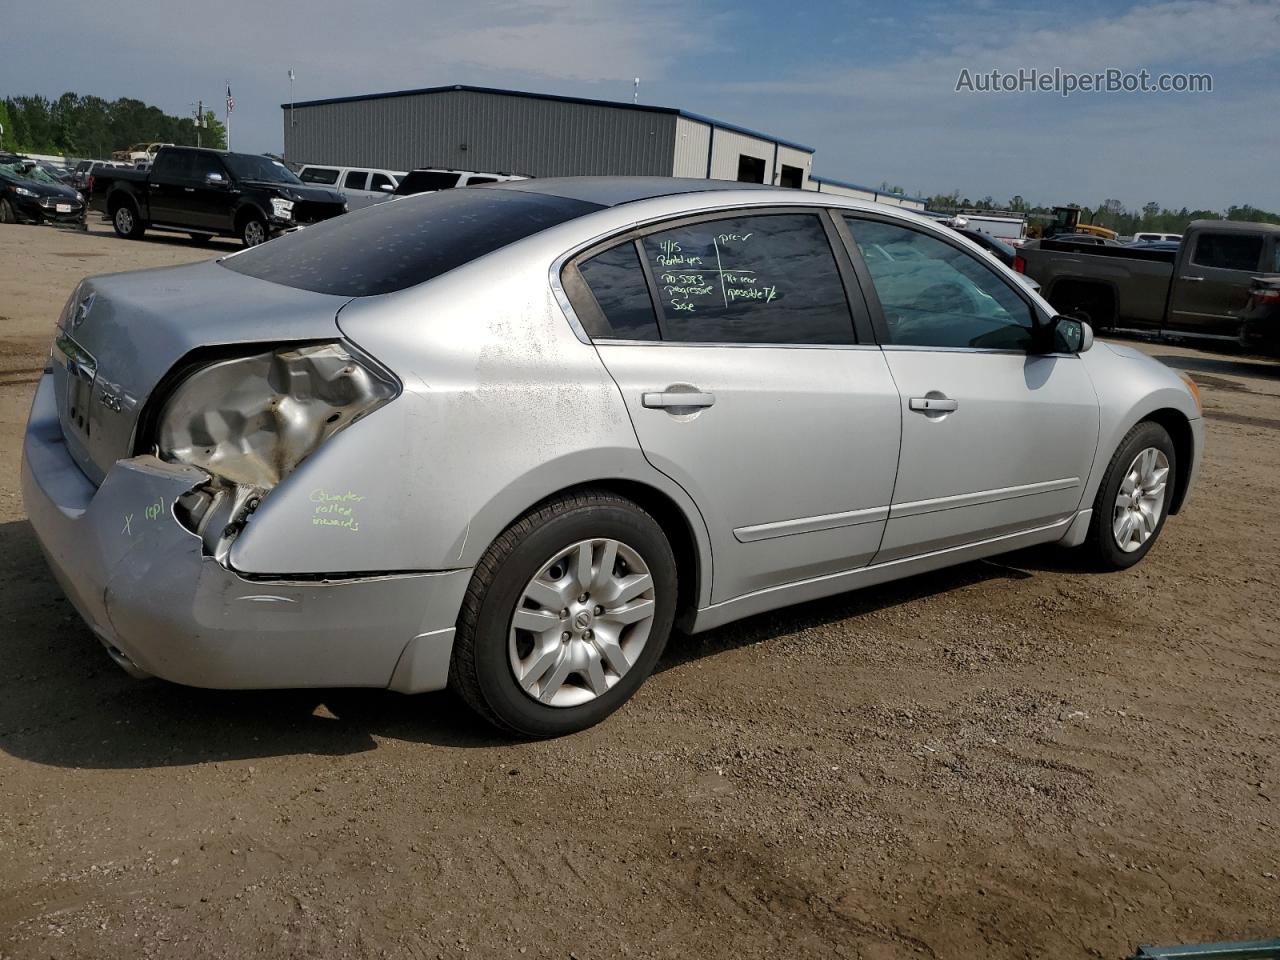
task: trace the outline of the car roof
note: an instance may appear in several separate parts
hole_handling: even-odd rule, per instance
[[[685,178],[645,177],[561,177],[511,181],[480,186],[475,189],[493,189],[542,194],[592,203],[607,207],[644,200],[677,195],[715,191],[753,190],[776,193],[795,198],[797,189],[732,181]]]
[[[1244,221],[1196,220],[1189,225],[1189,229],[1217,232],[1266,233],[1280,232],[1280,225],[1261,222]]]

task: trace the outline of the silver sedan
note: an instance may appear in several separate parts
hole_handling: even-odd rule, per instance
[[[1082,549],[1094,565],[1117,571],[1141,560],[1188,496],[1203,449],[1202,411],[1194,386],[1133,349],[1097,342],[1085,323],[1064,317],[966,239],[913,213],[816,193],[695,180],[583,178],[529,181],[398,199],[212,262],[85,280],[63,308],[49,369],[37,389],[24,446],[23,489],[31,522],[65,591],[114,659],[130,672],[206,687],[373,686],[411,693],[453,686],[481,715],[519,736],[556,736],[595,724],[625,702],[653,669],[675,625],[691,633],[764,611],[1039,543]]]

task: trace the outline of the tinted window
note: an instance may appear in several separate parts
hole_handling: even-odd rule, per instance
[[[305,183],[310,183],[328,185],[336,184],[339,174],[339,170],[328,168],[308,167],[303,169],[300,175],[300,180]]]
[[[1274,247],[1272,272],[1280,273],[1280,240],[1276,240]]]
[[[718,219],[648,235],[642,240],[645,256],[654,277],[664,322],[663,338],[688,342],[848,344],[855,342],[850,310],[827,236],[817,215],[787,214]]]
[[[209,174],[217,174],[225,179],[226,175],[225,169],[217,157],[210,154],[195,153],[191,155],[192,162],[189,169],[189,176],[193,179],[205,182]]]
[[[414,171],[407,174],[401,181],[397,188],[396,193],[400,195],[408,195],[425,192],[452,188],[457,185],[460,175],[456,173],[432,171]]]
[[[364,190],[368,175],[367,171],[350,171],[346,176],[343,185],[344,189]]]
[[[265,156],[226,153],[222,155],[223,162],[237,178],[244,180],[252,180],[276,183],[285,183],[298,184],[300,180],[284,164]]]
[[[182,179],[187,177],[190,167],[191,151],[179,150],[164,150],[157,156],[152,168],[151,176],[156,179]]]
[[[352,297],[383,294],[419,284],[537,232],[603,208],[596,204],[551,196],[502,191],[459,190],[379,204],[285,235],[220,262],[222,267],[257,278],[316,292]]]
[[[394,189],[395,183],[391,178],[384,174],[375,172],[371,174],[371,180],[368,189],[376,191],[382,190],[383,186],[388,186]]]
[[[1025,349],[1032,343],[1033,320],[1029,306],[1003,280],[971,254],[917,230],[880,222],[846,218],[873,280],[882,307],[889,343],[920,346]]]
[[[1261,257],[1263,242],[1262,237],[1235,234],[1217,233],[1202,233],[1197,240],[1193,262],[1204,267],[1246,271],[1257,271]]]
[[[598,304],[605,323],[605,328],[590,331],[593,337],[627,339],[656,340],[660,338],[653,307],[639,257],[632,241],[615,247],[579,264],[578,269]]]
[[[471,176],[468,180],[468,185],[474,185],[497,182],[497,177],[479,176]]]

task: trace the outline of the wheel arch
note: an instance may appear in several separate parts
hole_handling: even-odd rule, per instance
[[[141,214],[137,199],[130,190],[120,188],[115,188],[107,196],[107,214],[113,217],[115,213],[122,205],[127,204],[133,208],[136,216]]]
[[[1191,468],[1194,458],[1194,437],[1190,422],[1182,411],[1167,407],[1162,407],[1147,414],[1138,422],[1153,422],[1163,427],[1168,433],[1173,443],[1178,468],[1175,472],[1175,485],[1168,513],[1173,515],[1178,513],[1186,497],[1191,477]]]
[[[256,216],[266,223],[270,220],[268,215],[256,201],[250,200],[244,200],[235,210],[233,216],[233,228],[237,234],[241,232],[247,219],[251,216]]]
[[[548,493],[526,507],[503,524],[499,534],[522,516],[537,509],[545,502],[567,495],[595,490],[610,492],[629,500],[654,517],[667,537],[676,559],[678,589],[676,623],[682,626],[690,622],[698,607],[705,604],[710,587],[711,571],[710,543],[703,520],[692,502],[682,503],[672,491],[665,490],[655,484],[631,478],[602,477],[576,483]]]

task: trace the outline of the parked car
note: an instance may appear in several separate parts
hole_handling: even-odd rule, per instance
[[[982,232],[965,228],[951,227],[958,233],[981,247],[989,254],[1006,266],[1012,268],[1016,254],[1015,249],[1006,243],[997,238]]]
[[[1181,241],[1183,235],[1171,233],[1145,232],[1136,232],[1131,239],[1133,243],[1168,242],[1177,243]]]
[[[1058,234],[1051,239],[1058,243],[1072,243],[1080,245],[1115,247],[1123,246],[1119,241],[1094,234],[1084,233],[1076,233],[1072,234]]]
[[[122,169],[101,171],[93,175],[90,202],[94,210],[107,214],[119,236],[140,239],[148,228],[186,232],[196,241],[207,241],[214,236],[236,236],[247,246],[258,245],[277,233],[328,219],[346,211],[346,199],[336,191],[304,184],[281,163],[262,156],[188,147],[165,147],[158,152],[154,163],[148,171]]]
[[[1060,317],[1007,270],[942,227],[906,211],[832,195],[701,179],[562,178],[437,192],[377,206],[215,261],[86,279],[72,295],[59,321],[50,369],[37,386],[24,448],[22,483],[29,520],[65,591],[116,661],[132,672],[205,687],[376,686],[410,693],[452,686],[486,719],[523,736],[558,736],[598,722],[629,698],[657,663],[675,621],[692,633],[775,608],[1040,543],[1079,547],[1102,569],[1125,569],[1146,555],[1193,486],[1205,433],[1194,385],[1135,349],[1093,342],[1087,323]]]
[[[88,160],[82,160],[72,169],[70,185],[82,192],[87,193],[89,189],[89,182],[94,173],[101,170],[112,169],[128,168],[128,165],[114,161]]]
[[[527,179],[527,176],[509,173],[486,173],[438,168],[421,168],[414,170],[403,176],[395,191],[395,196],[405,196],[448,189],[461,186],[470,186]]]
[[[1046,298],[1062,313],[1086,319],[1098,329],[1114,329],[1233,341],[1241,335],[1242,312],[1246,309],[1254,276],[1280,276],[1276,248],[1280,240],[1280,226],[1261,223],[1199,220],[1192,223],[1177,248],[1161,250],[1154,245],[1087,248],[1053,239],[1031,243],[1019,250],[1018,266],[1042,285]]]
[[[390,199],[400,180],[407,174],[403,171],[319,165],[304,165],[298,173],[299,179],[305,183],[334,187],[346,195],[351,209],[357,209]]]
[[[132,145],[126,149],[112,152],[112,160],[133,164],[140,162],[149,163],[153,162],[160,150],[174,145],[170,143],[153,142],[149,143],[140,143]]]
[[[1241,321],[1240,344],[1246,349],[1274,354],[1280,353],[1280,276],[1252,278],[1249,293],[1249,299],[1240,315]],[[1275,273],[1280,274],[1280,248],[1278,248],[1273,269]]]
[[[39,163],[21,156],[0,154],[0,223],[22,223],[68,225],[84,228],[86,211],[84,199],[79,192],[50,175]]]

